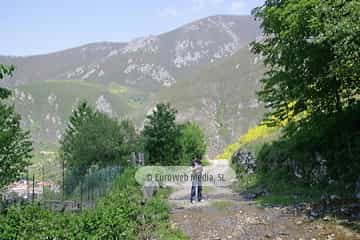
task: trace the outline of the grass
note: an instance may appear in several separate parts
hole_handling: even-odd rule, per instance
[[[155,238],[161,240],[185,240],[190,239],[184,235],[180,230],[173,228],[169,220],[170,218],[169,212],[171,207],[167,201],[168,198],[172,190],[169,188],[162,188],[146,205],[144,210],[144,214],[150,217],[149,221],[146,226],[142,234],[141,234],[144,239],[148,239],[151,235],[151,239]]]
[[[103,85],[87,81],[81,80],[46,80],[45,83],[54,84],[61,84],[59,85],[67,84],[76,85],[84,87],[95,88],[104,91],[106,91],[112,94],[117,95],[125,94],[128,90],[128,88],[119,84],[112,82],[106,86],[107,85]]]
[[[263,205],[289,205],[306,202],[307,203],[315,203],[320,201],[323,194],[335,194],[346,198],[350,194],[338,186],[334,185],[327,186],[317,185],[312,186],[305,184],[300,180],[289,177],[285,169],[280,169],[267,173],[257,173],[240,178],[238,182],[234,187],[235,191],[247,193],[255,192],[259,189],[266,189],[267,194],[256,199],[257,202]]]
[[[310,186],[305,184],[299,180],[291,178],[287,169],[277,169],[267,173],[258,172],[254,174],[243,176],[241,177],[234,187],[235,191],[249,193],[257,191],[260,189],[265,189],[269,193],[256,199],[261,204],[268,205],[266,204],[275,205],[288,205],[303,202],[314,202],[319,201],[324,190],[321,186]],[[230,159],[233,153],[238,150],[247,151],[251,152],[255,157],[266,142],[268,143],[278,139],[281,134],[281,128],[271,128],[263,125],[259,125],[248,130],[247,133],[240,137],[238,141],[228,146],[218,158],[225,158]],[[237,166],[233,165],[231,166],[236,169]]]
[[[54,111],[54,106],[49,106],[49,95],[56,95],[56,103],[58,103],[57,113],[62,117],[67,117],[71,112],[73,105],[77,99],[85,99],[94,104],[99,96],[103,95],[111,104],[115,112],[122,114],[128,113],[132,111],[136,100],[143,99],[143,94],[135,89],[131,89],[115,83],[111,83],[108,85],[103,85],[90,82],[86,82],[81,80],[50,80],[43,82],[35,82],[20,86],[19,89],[31,94],[34,99],[34,103],[31,109],[35,116]],[[27,110],[28,106],[22,106],[22,102],[18,102],[18,110],[22,112]]]
[[[180,230],[174,229],[170,226],[169,227],[169,223],[161,222],[158,226],[157,230],[155,233],[155,234],[158,238],[156,239],[163,240],[188,240],[189,238],[183,234]]]
[[[300,203],[316,203],[321,200],[321,196],[325,193],[329,195],[334,194],[346,198],[350,198],[349,194],[340,184],[336,185],[324,185],[319,184],[315,185],[310,185],[301,180],[296,178],[290,173],[288,169],[282,168],[284,169],[276,169],[265,173],[258,171],[254,174],[240,177],[239,180],[234,187],[236,191],[241,192],[250,193],[258,191],[260,189],[265,189],[269,193],[255,199],[257,202],[263,205],[290,205]],[[261,126],[249,130],[248,133],[241,137],[238,142],[228,148],[224,153],[228,154],[229,150],[233,150],[234,146],[239,147],[235,150],[241,149],[243,151],[250,151],[256,156],[265,143],[268,143],[278,139],[281,134],[281,129],[268,128]],[[232,168],[237,168],[234,164]]]
[[[209,166],[210,164],[210,163],[209,159],[203,159],[201,162],[203,166]]]
[[[113,94],[123,94],[127,92],[128,90],[128,88],[119,84],[112,82],[108,85],[108,91]]]
[[[65,128],[71,113],[76,103],[82,100],[87,100],[91,105],[95,105],[101,95],[110,105],[115,116],[119,118],[130,118],[138,123],[143,119],[142,114],[148,101],[149,95],[136,89],[129,87],[125,87],[116,83],[104,84],[98,84],[90,81],[76,80],[48,80],[41,82],[33,82],[18,86],[17,89],[25,93],[22,100],[18,98],[14,101],[16,111],[22,115],[24,127],[30,130],[35,140],[36,144],[47,143],[54,143],[57,139],[58,134]]]

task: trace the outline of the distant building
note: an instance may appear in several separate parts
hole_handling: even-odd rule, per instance
[[[53,192],[58,193],[60,190],[59,186],[52,182],[41,181],[35,182],[34,187],[32,181],[22,180],[20,180],[9,185],[6,189],[3,195],[4,199],[13,199],[15,198],[28,199],[32,198],[32,194],[34,194],[35,198],[43,194],[43,190],[46,188]]]

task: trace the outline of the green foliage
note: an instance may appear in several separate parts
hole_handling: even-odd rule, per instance
[[[138,232],[138,223],[137,219],[140,211],[139,200],[140,192],[137,187],[133,176],[134,170],[128,170],[119,178],[114,186],[112,192],[104,200],[100,201],[95,209],[87,210],[78,215],[72,214],[63,214],[51,212],[34,205],[28,205],[22,208],[13,207],[9,209],[7,213],[0,217],[0,233],[1,239],[83,239],[135,239]]]
[[[150,236],[155,236],[159,239],[185,239],[181,233],[171,230],[168,220],[169,218],[169,209],[164,199],[167,195],[162,192],[143,206],[140,204],[141,198],[141,191],[134,178],[135,169],[127,169],[116,181],[109,195],[97,203],[96,208],[86,210],[79,214],[63,214],[51,212],[35,205],[28,205],[21,208],[13,207],[9,209],[6,214],[0,216],[0,236],[2,240],[19,239],[29,240],[42,239],[139,239],[145,234],[143,230],[151,229]],[[152,228],[148,228],[149,224]]]
[[[73,172],[68,173],[64,180],[65,180],[63,187],[65,192],[65,198],[71,200],[75,200],[80,201],[82,196],[83,197],[82,201],[84,205],[94,204],[96,200],[104,196],[109,188],[110,189],[116,178],[119,174],[124,171],[124,168],[120,166],[109,166],[104,168],[98,169],[89,169],[87,174],[83,176],[72,174]],[[63,195],[60,191],[57,195],[51,194],[43,197],[46,199],[61,199]]]
[[[253,52],[264,55],[264,62],[269,70],[262,81],[262,89],[259,93],[259,97],[269,109],[266,121],[270,126],[287,124],[284,128],[284,136],[276,142],[263,148],[259,156],[260,166],[269,169],[280,167],[287,167],[292,160],[303,174],[307,181],[311,181],[312,170],[319,165],[318,156],[326,160],[329,177],[353,184],[358,176],[360,170],[359,161],[360,146],[359,141],[360,131],[359,124],[360,64],[358,60],[360,53],[360,27],[358,21],[360,14],[360,2],[354,1],[334,0],[330,1],[312,0],[299,0],[275,1],[267,0],[263,6],[254,10],[255,16],[262,19],[262,27],[266,38],[252,44]]]
[[[189,165],[191,161],[192,160],[196,157],[199,157],[201,160],[205,154],[206,150],[206,144],[205,135],[203,131],[197,124],[189,122],[186,123],[180,126],[180,143],[182,147],[182,154],[181,161],[182,159],[182,164],[187,165]]]
[[[145,124],[144,129],[142,133],[144,141],[144,146],[145,150],[148,154],[148,163],[151,164],[172,165],[176,165],[179,161],[181,153],[181,146],[179,142],[180,130],[178,126],[175,121],[177,111],[171,107],[169,103],[165,104],[161,103],[157,104],[155,109],[151,115],[147,116],[147,121]]]
[[[7,76],[11,76],[13,71],[14,71],[14,66],[11,66],[9,67],[2,64],[0,64],[0,80],[4,78],[3,77],[7,75]],[[0,86],[0,99],[5,99],[11,95],[11,93],[8,89],[2,88]]]
[[[14,66],[8,66],[1,64],[0,65],[0,79],[3,79],[5,75],[6,76],[11,76],[14,70],[15,70]]]
[[[272,171],[266,172],[258,172],[255,174],[244,176],[239,180],[235,190],[247,193],[257,192],[260,189],[265,189],[269,193],[256,199],[257,202],[264,205],[270,204],[271,205],[289,205],[301,203],[313,203],[320,202],[324,193],[328,195],[334,194],[342,197],[346,199],[351,198],[351,193],[340,184],[327,185],[315,184],[310,186],[305,182],[303,180],[294,178],[286,168],[277,168]]]
[[[289,113],[292,112],[293,117],[307,111],[309,118],[314,113],[321,112],[326,114],[338,112],[354,103],[360,93],[360,88],[358,83],[360,64],[357,60],[360,52],[360,28],[357,20],[360,15],[360,3],[356,1],[349,1],[335,0],[331,1],[309,0],[269,1],[265,2],[264,6],[255,10],[255,15],[263,20],[262,25],[266,38],[262,41],[253,43],[253,51],[265,56],[264,62],[270,68],[262,82],[264,87],[259,93],[260,99],[264,101],[267,107],[272,109],[268,116],[275,116],[276,120],[282,120],[289,119]],[[295,103],[290,109],[289,103]],[[271,123],[275,121],[268,118]]]
[[[74,174],[84,175],[88,169],[92,166],[104,167],[110,165],[117,164],[126,165],[131,152],[135,151],[137,138],[136,132],[134,127],[130,121],[126,120],[120,123],[116,120],[111,118],[105,114],[95,111],[84,101],[77,108],[72,115],[67,129],[61,142],[60,154],[65,161],[68,169]]]
[[[73,143],[75,151],[73,157],[74,162],[68,163],[76,167],[96,165],[105,166],[116,162],[125,164],[125,157],[130,155],[130,153],[124,151],[125,146],[124,139],[124,133],[117,121],[118,120],[113,119],[102,113],[97,112],[82,125],[78,134]]]
[[[171,228],[169,219],[169,215],[170,207],[166,199],[168,199],[170,192],[170,188],[164,188],[159,191],[153,198],[148,201],[142,211],[143,216],[142,229],[139,239],[149,239],[154,238],[164,240],[183,240],[188,239],[183,233],[177,230]]]
[[[142,150],[142,146],[140,140],[140,138],[136,131],[135,126],[132,121],[125,119],[120,122],[120,129],[123,137],[122,141],[122,151],[127,154],[124,155],[126,155],[131,153],[132,152],[137,151],[141,151]]]
[[[61,158],[69,164],[73,164],[75,157],[74,155],[76,150],[75,147],[74,142],[78,136],[79,133],[83,124],[94,115],[94,110],[90,107],[86,101],[84,101],[79,103],[79,104],[70,117],[67,129],[66,129],[63,137],[60,141],[61,146],[60,150],[60,154]]]
[[[0,188],[10,183],[18,178],[25,170],[26,166],[28,166],[31,155],[30,154],[32,150],[32,144],[30,140],[30,136],[29,132],[25,132],[21,129],[20,124],[20,116],[14,112],[14,107],[8,106],[4,103],[0,102],[0,125],[1,129],[0,136]]]
[[[144,148],[148,155],[148,164],[177,165],[181,164],[188,165],[196,156],[202,158],[206,151],[206,141],[204,132],[197,124],[189,122],[182,124],[175,123],[177,111],[171,107],[169,103],[166,104],[160,103],[156,107],[152,115],[148,116],[144,129],[142,133]]]
[[[10,91],[0,87],[0,130],[1,128],[0,137],[0,189],[18,178],[25,170],[26,166],[28,166],[30,157],[31,157],[32,145],[29,133],[22,130],[20,124],[21,116],[14,112],[14,108],[3,101],[5,99],[10,95]],[[0,81],[4,75],[10,75],[14,69],[13,67],[7,67],[3,65],[0,65]]]
[[[258,144],[261,147],[262,143],[274,138],[277,137],[279,130],[280,129],[272,127],[268,127],[265,125],[259,125],[252,128],[248,129],[247,133],[246,133],[239,138],[235,143],[228,145],[225,149],[221,154],[216,157],[219,159],[231,159],[232,156],[237,150],[247,148],[245,149],[251,150],[255,150],[253,146]],[[257,148],[259,148],[260,147],[256,146],[256,151],[254,152],[257,152]]]
[[[353,184],[357,179],[360,168],[360,139],[359,141],[360,131],[358,125],[360,113],[360,109],[357,105],[352,107],[335,116],[332,115],[328,116],[316,115],[312,120],[302,125],[302,128],[297,131],[290,137],[284,137],[270,144],[264,145],[257,157],[259,169],[266,171],[271,171],[278,167],[282,167],[287,166],[290,171],[294,172],[294,166],[289,166],[289,160],[294,161],[296,167],[301,173],[305,181],[309,183],[313,182],[313,169],[319,167],[319,154],[326,164],[328,177],[347,183]],[[294,126],[290,123],[289,128]]]

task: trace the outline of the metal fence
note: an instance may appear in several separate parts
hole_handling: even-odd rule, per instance
[[[21,205],[28,202],[37,203],[47,208],[57,211],[63,212],[67,211],[74,212],[82,211],[82,209],[94,207],[99,198],[105,196],[110,189],[116,177],[122,173],[123,169],[119,164],[115,164],[99,169],[90,169],[86,175],[80,174],[76,174],[76,171],[72,171],[66,170],[64,162],[59,159],[55,152],[40,152],[41,155],[40,160],[28,167],[28,172],[17,181],[11,184],[2,192],[0,192],[1,197],[0,202],[0,212],[2,211],[2,207],[17,204]],[[130,157],[129,164],[135,166],[144,165],[144,153],[132,153]]]
[[[95,207],[97,199],[106,195],[110,188],[116,177],[120,175],[123,169],[118,165],[113,165],[103,168],[90,170],[88,174],[81,176],[68,173],[65,169],[64,164],[60,161],[52,161],[46,164],[30,166],[27,174],[23,176],[20,180],[11,184],[3,193],[3,201],[6,205],[15,204],[22,204],[28,202],[37,203],[45,207],[53,210],[62,212],[67,211],[75,212],[80,211],[85,208]]]

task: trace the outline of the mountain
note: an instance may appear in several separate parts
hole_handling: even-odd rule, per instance
[[[257,102],[256,93],[260,86],[259,80],[262,78],[264,71],[263,65],[260,57],[252,55],[247,47],[239,50],[235,55],[231,56],[216,64],[209,65],[201,69],[199,73],[190,78],[180,82],[169,89],[160,91],[156,97],[156,101],[168,101],[174,105],[179,111],[179,120],[193,119],[201,124],[207,134],[209,142],[210,154],[212,156],[223,150],[225,146],[238,138],[240,133],[246,132],[248,128],[256,125],[263,115],[263,107]]]
[[[60,137],[73,106],[82,99],[87,99],[100,110],[115,116],[132,118],[141,126],[145,116],[159,101],[171,101],[179,110],[179,120],[197,120],[206,130],[210,145],[209,154],[214,155],[226,144],[234,140],[250,126],[256,123],[263,110],[256,101],[255,94],[263,69],[259,57],[250,54],[248,43],[261,36],[258,22],[249,16],[227,16],[212,16],[196,21],[164,34],[136,39],[127,43],[101,42],[48,54],[24,57],[0,56],[0,63],[16,65],[15,76],[1,83],[14,89],[13,100],[23,117],[24,125],[31,130],[36,141],[53,142]]]
[[[142,89],[157,89],[162,86],[171,86],[180,78],[187,76],[200,66],[211,62],[215,62],[225,57],[232,55],[259,35],[258,23],[248,16],[213,16],[188,24],[173,31],[156,36],[152,36],[136,39],[127,43],[113,43],[107,42],[90,44],[75,48],[49,54],[26,57],[0,57],[0,61],[4,63],[14,63],[17,67],[14,78],[16,85],[37,81],[49,80],[80,79],[105,83],[114,82],[138,87]]]

